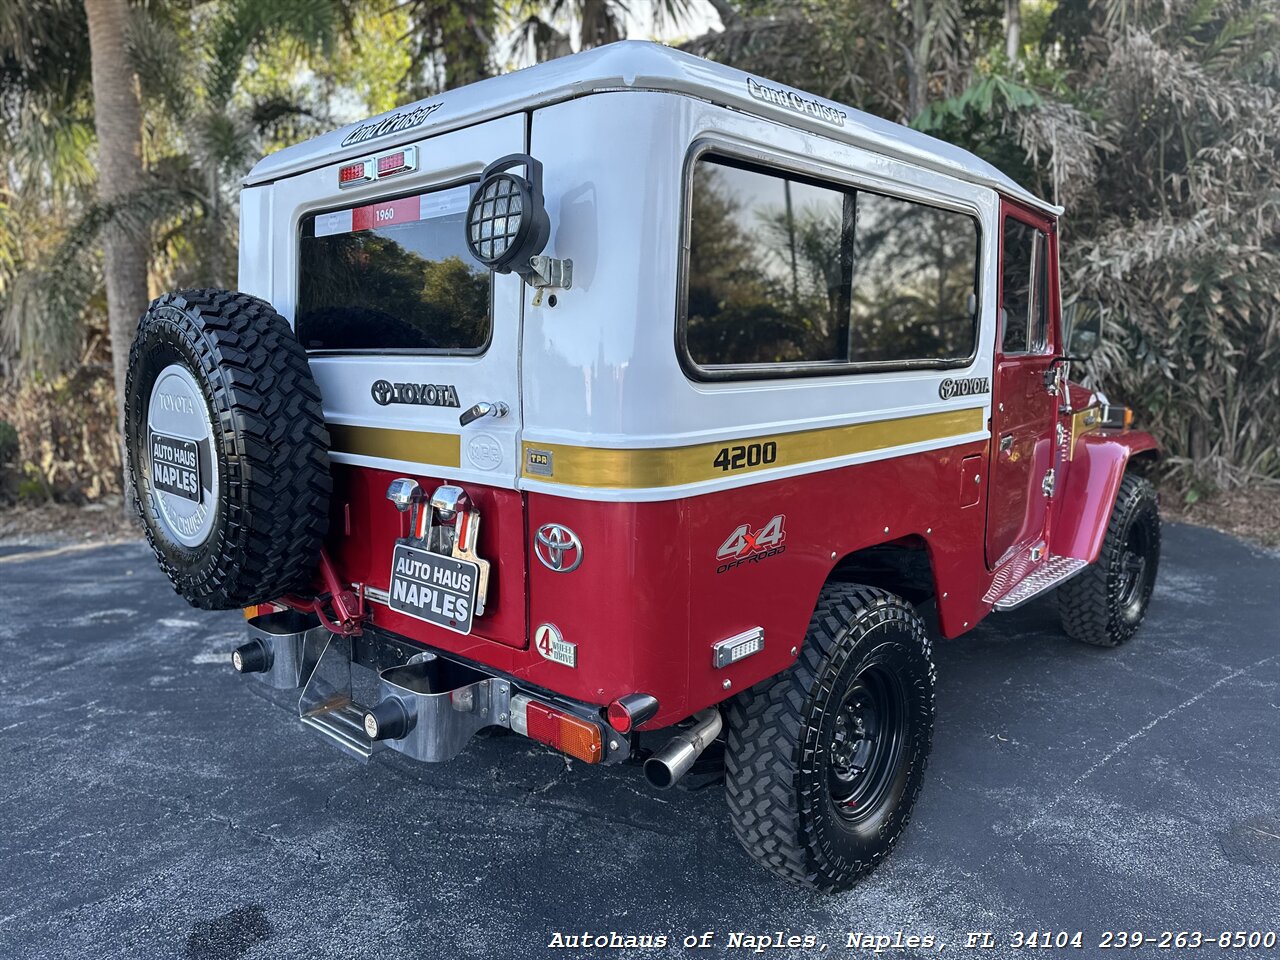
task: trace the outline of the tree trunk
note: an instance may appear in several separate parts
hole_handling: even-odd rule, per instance
[[[126,31],[129,12],[127,0],[84,0],[89,30],[95,120],[98,142],[98,190],[100,201],[109,206],[144,188],[141,134],[141,110],[136,79],[127,58]],[[148,301],[147,273],[148,259],[147,239],[110,222],[103,236],[104,268],[118,423],[123,426],[124,392],[129,350],[138,318]],[[130,510],[131,492],[126,489],[126,510]]]
[[[1021,44],[1021,21],[1020,0],[1005,0],[1006,50],[1007,59],[1012,64],[1016,64],[1020,60]]]

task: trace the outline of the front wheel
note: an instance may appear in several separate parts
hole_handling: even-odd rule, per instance
[[[825,892],[846,889],[874,869],[894,846],[908,822],[922,782],[933,733],[935,673],[925,626],[909,604],[885,590],[833,583],[822,591],[798,660],[787,671],[741,694],[727,704],[726,791],[736,835],[751,855],[774,873]]]
[[[1153,590],[1160,558],[1161,532],[1156,493],[1150,481],[1131,474],[1125,476],[1120,485],[1097,561],[1058,589],[1058,608],[1063,629],[1072,638],[1092,645],[1112,647],[1122,644],[1131,638],[1143,621]]]

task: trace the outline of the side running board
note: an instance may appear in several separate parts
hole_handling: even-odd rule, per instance
[[[1086,561],[1076,558],[1057,556],[1050,556],[1015,583],[1006,592],[994,599],[993,608],[997,611],[1003,612],[1015,609],[1036,597],[1055,588],[1083,571],[1088,565]],[[987,600],[992,599],[989,593]]]

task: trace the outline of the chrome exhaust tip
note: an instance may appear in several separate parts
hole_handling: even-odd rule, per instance
[[[649,784],[659,789],[668,789],[674,786],[692,767],[700,755],[719,735],[724,724],[718,708],[713,707],[695,714],[694,725],[675,734],[663,748],[645,761],[644,772]]]

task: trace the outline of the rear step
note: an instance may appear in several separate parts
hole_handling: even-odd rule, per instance
[[[993,608],[1000,612],[1010,611],[1055,588],[1083,571],[1089,565],[1086,561],[1076,558],[1051,555],[1032,569],[1007,590],[994,599]],[[985,599],[990,603],[993,599],[990,591]]]
[[[240,673],[252,673],[276,689],[301,689],[297,712],[302,723],[351,756],[364,761],[386,746],[419,761],[436,762],[453,759],[479,730],[488,726],[506,727],[588,763],[617,762],[630,755],[631,737],[606,727],[599,715],[599,708],[521,692],[512,681],[426,650],[391,662],[365,663],[354,659],[353,639],[322,628],[317,617],[286,611],[255,617],[248,622],[249,641],[236,649],[232,663]]]

